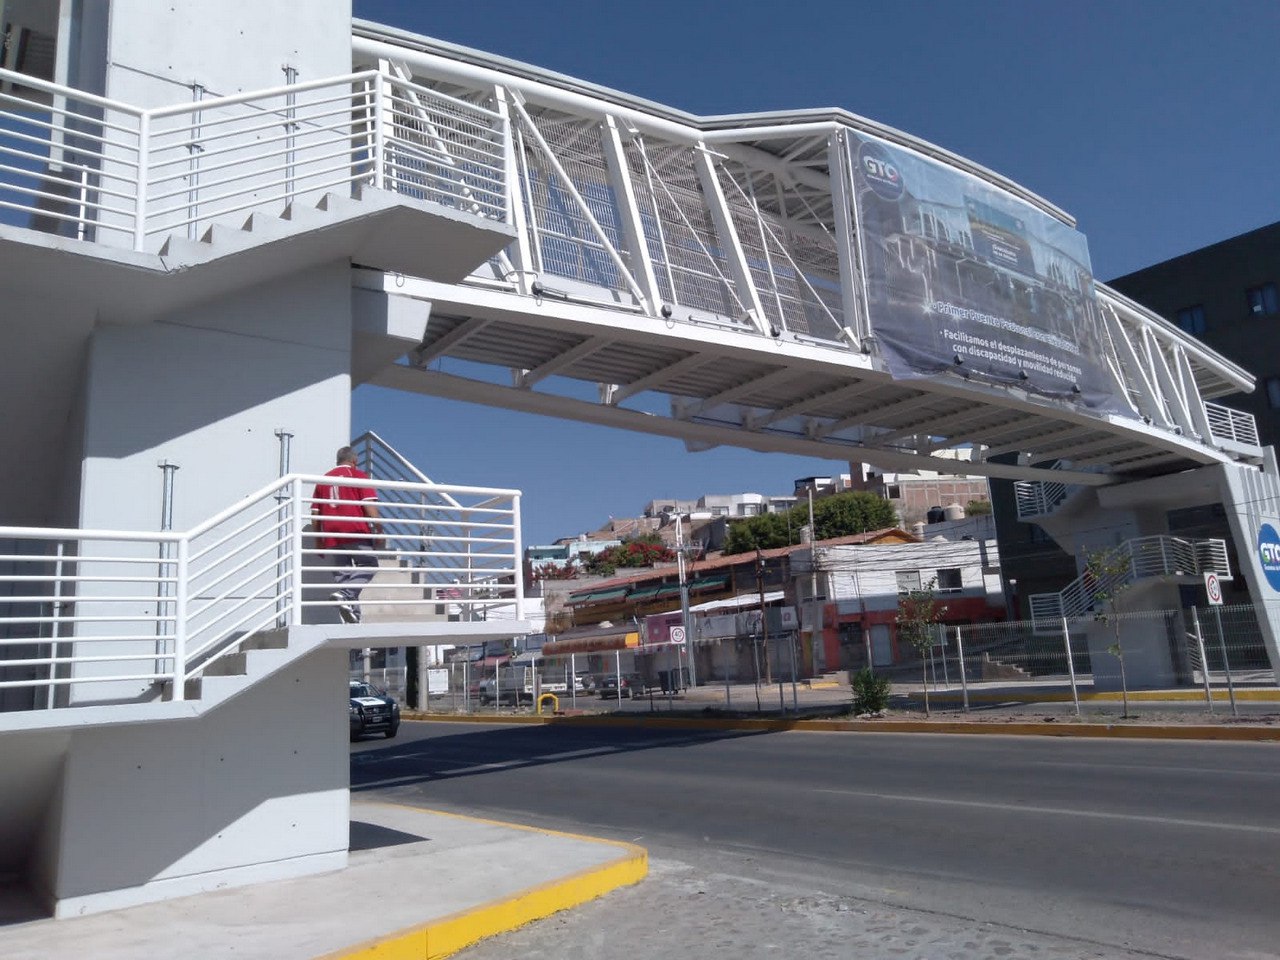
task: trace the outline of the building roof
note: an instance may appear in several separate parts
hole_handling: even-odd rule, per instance
[[[566,601],[571,604],[592,603],[601,600],[620,600],[632,586],[677,575],[678,566],[673,564],[664,567],[652,568],[626,576],[609,579],[577,593],[570,593]],[[919,543],[920,539],[895,526],[815,542],[811,544],[797,544],[759,551],[764,560],[787,556],[796,551],[807,550],[812,546],[822,547],[870,544],[887,542],[906,543]],[[754,562],[756,554],[747,552],[722,556],[688,563],[686,567],[686,576],[691,587],[701,581],[709,581],[717,574],[746,563]],[[704,583],[703,587],[710,587],[712,583]]]

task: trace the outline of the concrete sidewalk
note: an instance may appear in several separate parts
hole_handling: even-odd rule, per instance
[[[74,919],[10,920],[0,928],[0,956],[8,960],[201,960],[230,957],[240,960],[393,960],[445,957],[484,937],[512,929],[640,880],[648,872],[647,853],[637,846],[390,804],[352,801],[350,866],[344,871],[288,881],[244,887]]]

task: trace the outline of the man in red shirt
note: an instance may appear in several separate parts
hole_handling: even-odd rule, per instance
[[[382,547],[383,539],[378,533],[380,526],[376,491],[361,482],[371,479],[356,467],[356,454],[350,446],[343,446],[336,454],[337,465],[324,476],[336,478],[334,482],[316,484],[312,512],[316,530],[320,533],[319,548],[331,552],[334,581],[340,588],[330,595],[331,600],[339,601],[338,612],[344,623],[358,623],[362,619],[358,602],[362,589],[373,578],[379,562],[374,552]]]

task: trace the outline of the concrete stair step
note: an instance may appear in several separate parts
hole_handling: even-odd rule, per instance
[[[345,197],[329,191],[316,203],[316,210],[321,211],[335,217],[341,217],[354,214],[359,211],[359,203],[349,197]]]
[[[284,237],[292,232],[289,228],[288,222],[281,219],[281,217],[258,212],[250,215],[245,221],[241,229],[261,239],[276,239]]]
[[[266,631],[260,631],[242,642],[241,650],[274,649],[285,649],[288,645],[288,629],[274,629]]]
[[[207,665],[203,671],[204,676],[244,676],[247,672],[247,655],[244,651],[235,653],[225,654]]]
[[[184,262],[201,261],[209,258],[213,252],[210,245],[200,240],[193,240],[183,237],[171,236],[166,239],[160,251],[160,256]]]

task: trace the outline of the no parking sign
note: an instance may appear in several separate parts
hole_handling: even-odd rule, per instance
[[[1209,604],[1212,605],[1221,605],[1223,601],[1221,584],[1217,573],[1210,572],[1204,574],[1204,581]]]

